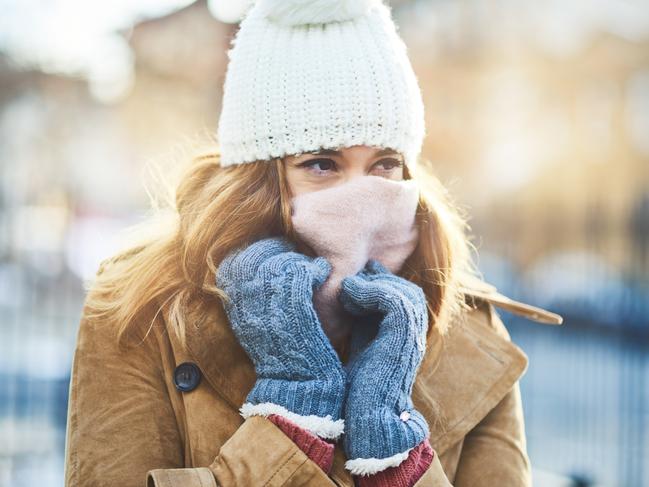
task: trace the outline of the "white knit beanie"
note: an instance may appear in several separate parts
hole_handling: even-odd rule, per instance
[[[390,8],[379,0],[257,0],[247,11],[227,53],[229,58],[217,135],[221,153],[221,165],[226,166],[327,149],[364,145],[393,149],[403,153],[407,167],[413,167],[420,153],[425,134],[424,109],[420,88],[407,54],[407,49],[392,19]]]

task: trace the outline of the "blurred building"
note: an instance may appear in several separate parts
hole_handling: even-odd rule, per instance
[[[426,99],[428,135],[424,155],[433,161],[441,178],[454,188],[460,202],[469,205],[476,229],[489,247],[508,246],[503,249],[517,265],[524,268],[547,252],[584,248],[600,253],[612,265],[647,279],[649,267],[641,242],[646,242],[647,213],[636,213],[635,224],[628,217],[645,200],[649,191],[649,36],[634,41],[606,31],[594,30],[569,52],[548,49],[545,37],[553,35],[536,25],[544,19],[521,12],[528,6],[509,2],[437,2],[419,1],[402,10],[403,28]]]
[[[215,133],[221,104],[222,88],[227,61],[226,50],[237,26],[219,22],[210,13],[206,0],[198,0],[188,6],[163,17],[149,19],[138,23],[124,33],[135,56],[135,83],[131,92],[118,108],[122,120],[134,142],[142,149],[142,157],[167,151],[172,145],[210,136]]]

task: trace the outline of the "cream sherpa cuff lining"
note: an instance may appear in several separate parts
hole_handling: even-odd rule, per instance
[[[399,465],[408,458],[409,452],[414,448],[411,448],[403,452],[384,458],[360,458],[346,461],[345,468],[355,475],[371,475],[391,467],[395,467]]]
[[[331,439],[337,439],[344,431],[344,419],[333,420],[330,414],[324,417],[313,415],[303,416],[288,410],[282,406],[274,403],[267,402],[258,404],[244,403],[240,408],[240,414],[245,419],[251,416],[257,415],[266,417],[272,414],[277,414],[283,416],[297,424],[299,426],[308,430],[322,438]]]

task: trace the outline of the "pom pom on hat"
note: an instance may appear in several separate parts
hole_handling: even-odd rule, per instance
[[[262,14],[272,21],[284,26],[296,26],[306,24],[319,24],[340,21],[352,20],[365,14],[371,7],[381,3],[381,0],[258,0],[257,6]]]
[[[214,17],[220,21],[226,23],[239,23],[254,4],[254,0],[221,0],[217,1],[208,1],[208,8]]]

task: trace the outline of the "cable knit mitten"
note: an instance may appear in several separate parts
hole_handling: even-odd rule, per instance
[[[359,475],[372,474],[397,465],[407,458],[410,451],[429,436],[427,420],[414,408],[411,396],[416,373],[425,353],[428,316],[426,297],[422,289],[415,284],[390,272],[379,261],[373,259],[356,275],[343,278],[339,299],[350,313],[362,317],[359,329],[352,336],[352,348],[350,361],[346,365],[348,389],[344,412],[346,430],[342,441],[348,459],[346,466],[351,473]],[[367,321],[373,315],[378,323],[378,332],[373,340],[371,328]]]
[[[280,414],[321,437],[334,439],[342,434],[344,427],[342,410],[345,394],[345,372],[341,362],[321,326],[312,302],[313,290],[325,281],[331,271],[331,265],[322,257],[312,258],[293,251],[295,247],[284,238],[274,237],[260,240],[245,248],[232,251],[221,263],[216,274],[216,284],[229,297],[224,302],[224,307],[236,337],[254,364],[257,379],[241,409],[242,416]]]

